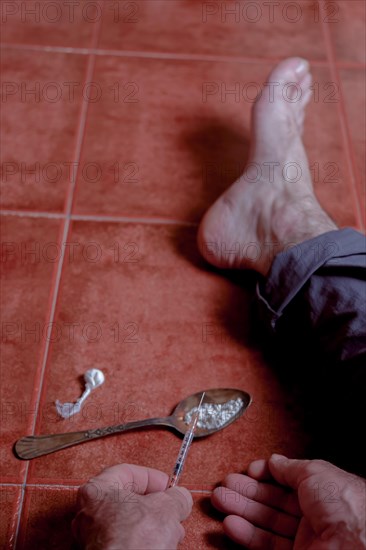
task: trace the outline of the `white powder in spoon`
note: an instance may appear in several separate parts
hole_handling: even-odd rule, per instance
[[[216,429],[221,427],[235,416],[241,409],[243,405],[243,400],[240,398],[235,399],[222,403],[202,403],[199,418],[196,427],[209,430]],[[185,414],[184,421],[188,426],[191,423],[193,415],[198,409],[196,406]]]

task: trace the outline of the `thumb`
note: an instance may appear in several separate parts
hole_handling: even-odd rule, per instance
[[[305,460],[290,459],[283,455],[273,454],[268,461],[268,467],[274,479],[282,485],[290,487],[293,489],[297,490],[302,481],[310,476],[308,466],[311,461]]]
[[[193,500],[190,492],[186,488],[182,487],[173,487],[166,490],[165,493],[171,497],[170,509],[172,507],[177,514],[179,521],[183,521],[190,515],[192,508],[193,504]]]

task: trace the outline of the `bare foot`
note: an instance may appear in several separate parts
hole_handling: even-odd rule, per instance
[[[254,269],[265,276],[268,272],[275,255],[289,247],[325,232],[338,228],[320,206],[314,194],[308,163],[302,140],[303,125],[306,106],[311,96],[311,79],[308,63],[300,58],[290,58],[278,64],[270,75],[261,96],[254,105],[252,116],[252,148],[248,165],[244,173],[213,205],[206,213],[200,225],[198,236],[199,249],[207,261],[220,268]]]

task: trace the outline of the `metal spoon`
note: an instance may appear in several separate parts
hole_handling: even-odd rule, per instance
[[[186,414],[190,412],[193,408],[198,406],[202,394],[202,390],[182,400],[176,407],[171,415],[167,417],[146,419],[138,421],[134,421],[118,425],[84,431],[36,436],[27,436],[20,439],[16,442],[14,449],[16,456],[21,459],[31,459],[44,455],[87,441],[145,426],[162,425],[172,427],[182,434],[185,434],[190,425],[185,420]],[[251,403],[251,398],[249,394],[243,391],[236,389],[211,389],[205,391],[205,396],[204,403],[222,404],[232,400],[241,399],[242,403],[238,412],[231,416],[218,427],[210,429],[197,426],[195,433],[195,437],[201,437],[209,435],[226,427],[241,416]]]

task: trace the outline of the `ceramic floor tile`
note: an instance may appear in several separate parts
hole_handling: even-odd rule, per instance
[[[209,206],[242,172],[248,155],[250,115],[253,102],[272,66],[237,63],[164,61],[154,60],[130,60],[111,57],[98,60],[95,78],[105,90],[115,82],[120,82],[119,102],[114,102],[118,97],[106,96],[90,107],[82,160],[83,167],[95,162],[100,167],[99,174],[80,173],[75,211],[84,214],[101,214],[143,216],[160,216],[197,222]],[[338,115],[339,94],[328,70],[314,67],[313,72],[314,77],[313,100],[308,108],[305,129],[305,140],[317,192],[321,201],[341,225],[353,225],[352,199],[347,186],[348,179]]]
[[[36,429],[39,434],[81,430],[169,414],[181,398],[209,387],[236,387],[248,391],[254,400],[242,418],[223,431],[193,443],[180,483],[195,491],[193,513],[185,523],[186,535],[181,549],[238,548],[223,535],[221,516],[211,507],[207,493],[230,471],[243,471],[251,460],[278,452],[294,456],[307,456],[308,442],[299,396],[285,388],[252,341],[249,305],[255,288],[252,276],[230,277],[209,268],[198,255],[195,240],[196,229],[177,225],[72,222]],[[210,204],[241,174],[248,156],[250,111],[256,94],[276,59],[299,54],[315,61],[326,61],[321,21],[326,18],[338,62],[364,64],[364,3],[359,0],[324,3],[279,1],[270,8],[267,2],[198,2],[194,0],[104,1],[99,48],[145,53],[147,57],[97,56],[93,81],[98,94],[90,103],[74,204],[74,213],[142,217],[161,217],[197,222]],[[8,145],[2,148],[2,208],[62,212],[68,187],[82,102],[88,100],[84,84],[88,55],[26,51],[26,46],[90,47],[100,14],[96,2],[78,1],[72,21],[67,3],[29,0],[2,2],[2,40],[18,48],[4,48],[1,59],[3,79],[2,126]],[[61,224],[59,220],[4,217],[2,225],[2,381],[2,480],[7,483],[22,483],[27,464],[14,458],[11,445],[29,430],[34,419],[32,397],[40,382],[35,373],[41,357],[55,265],[53,255]],[[122,462],[145,464],[171,473],[182,439],[170,429],[151,428],[94,441],[31,461],[17,546],[17,550],[76,549],[71,533],[77,485],[107,466]],[[313,96],[307,111],[304,138],[318,199],[340,226],[355,225],[354,207],[339,118],[339,94],[328,70],[315,62]],[[346,110],[359,176],[364,174],[365,135],[362,124],[364,77],[358,68],[341,71]],[[90,396],[80,414],[67,421],[56,416],[54,400],[73,401],[83,392],[82,374],[91,367],[102,368],[107,382]],[[0,545],[12,550],[22,489],[17,485],[2,485],[1,494]],[[230,62],[153,59],[159,53],[232,57]],[[359,200],[365,201],[362,183]],[[36,486],[36,482],[61,486]]]
[[[293,424],[284,409],[286,401],[273,373],[264,364],[258,352],[248,347],[247,340],[250,326],[248,304],[252,294],[217,273],[207,270],[196,251],[194,230],[172,226],[115,224],[75,223],[71,239],[75,253],[64,274],[57,320],[58,337],[53,346],[46,376],[40,416],[37,428],[39,434],[79,430],[169,414],[181,398],[206,388],[219,387],[237,387],[252,393],[256,403],[248,416],[226,431],[201,443],[194,454],[184,483],[202,483],[210,470],[210,481],[218,481],[227,470],[228,462],[238,469],[256,453],[267,455],[271,447],[286,445],[282,437],[284,423]],[[35,482],[77,483],[108,465],[124,461],[145,464],[170,472],[179,449],[180,438],[163,428],[132,432],[91,442],[34,460],[31,464],[30,479]],[[81,413],[69,420],[56,419],[54,400],[69,401],[76,398],[81,391],[80,376],[90,367],[101,368],[106,376],[106,383],[94,392]],[[236,451],[233,439],[243,432],[250,442],[239,446],[242,457]],[[263,408],[268,412],[268,407],[276,411],[276,421],[256,417]],[[95,263],[86,261],[86,252],[91,258],[98,250],[100,255]],[[297,437],[291,452],[302,443],[302,437]],[[261,425],[266,425],[266,436],[261,435]]]
[[[211,90],[211,82],[219,87],[221,82],[234,83],[245,78],[244,65],[237,64],[125,59],[110,57],[97,60],[96,79],[103,88],[119,82],[119,95],[104,96],[98,104],[91,105],[82,160],[83,166],[93,162],[99,163],[102,173],[93,182],[87,173],[80,175],[77,192],[76,213],[123,214],[133,216],[150,215],[195,220],[201,216],[206,208],[242,171],[247,153],[245,117],[249,115],[249,106],[230,101],[222,103],[219,96],[203,98],[203,85]]]
[[[2,17],[2,42],[14,44],[52,46],[77,47],[90,47],[95,22],[101,17],[101,11],[96,2],[90,2],[86,0],[75,2],[51,2],[47,0],[27,0],[26,2],[18,0],[2,1],[1,11]]]
[[[17,523],[19,506],[21,493],[21,488],[18,486],[5,485],[0,487],[1,510],[0,519],[0,545],[2,548],[12,550],[14,543],[14,537]]]
[[[211,504],[209,495],[197,494],[192,493],[194,503],[191,514],[187,520],[183,523],[186,535],[179,548],[182,550],[189,550],[193,548],[200,550],[204,550],[212,548],[220,550],[238,550],[243,547],[235,544],[224,534],[222,524],[223,515],[216,511]]]
[[[52,548],[56,550],[62,550],[66,548],[74,550],[78,547],[73,538],[71,530],[71,522],[74,516],[75,509],[76,490],[47,487],[31,486],[26,488],[24,504],[24,509],[17,548],[21,550],[30,550],[34,548],[45,550]],[[191,515],[183,524],[186,532],[185,538],[179,546],[181,550],[195,549],[202,550],[209,548],[233,549],[238,548],[223,534],[222,523],[222,516],[211,506],[209,496],[193,493],[194,504]]]
[[[3,81],[2,114],[1,132],[3,144],[1,156],[2,168],[2,207],[12,209],[62,211],[67,187],[72,176],[75,141],[84,84],[87,56],[40,52],[26,52],[8,48],[3,51],[1,58]]]
[[[51,220],[2,217],[2,257],[1,302],[2,328],[1,343],[1,401],[2,405],[1,452],[2,463],[1,474],[4,481],[23,481],[23,471],[25,463],[16,459],[12,452],[13,445],[17,439],[25,434],[34,418],[32,399],[34,387],[39,383],[35,376],[44,340],[43,338],[54,263],[47,261],[47,254],[53,254],[54,250],[49,247],[50,243],[57,243],[59,222]]]
[[[47,550],[51,548],[55,550],[62,550],[66,549],[75,550],[78,548],[73,538],[71,530],[71,523],[75,513],[76,489],[64,489],[47,487],[31,486],[27,486],[25,493],[23,512],[21,522],[17,549],[22,550],[32,550],[37,547],[40,550]]]
[[[339,108],[340,96],[338,84],[333,81],[330,73],[327,69],[312,67],[313,79],[313,96],[307,110],[307,117],[305,122],[304,139],[305,148],[308,154],[310,169],[314,183],[316,194],[321,204],[332,217],[339,226],[355,226],[356,222],[352,192],[349,183],[350,178],[346,160],[339,116]]]
[[[313,2],[301,1],[291,3],[280,1],[271,6],[266,2],[197,2],[193,0],[156,0],[149,2],[137,0],[128,4],[105,2],[100,48],[123,50],[193,54],[205,54],[223,56],[241,56],[259,58],[281,58],[295,54],[312,59],[325,59],[325,53],[318,15]]]
[[[365,159],[366,143],[366,138],[365,121],[366,117],[365,108],[366,82],[365,74],[363,70],[350,70],[341,70],[341,81],[344,93],[345,102],[351,139],[355,154],[359,180],[359,185],[360,209],[365,219],[366,190],[365,175],[366,157]]]
[[[337,2],[329,2],[325,3],[322,9],[324,20],[328,21],[336,53],[337,60],[344,62],[365,63],[366,61],[364,44],[366,40],[366,10],[364,0],[337,0]]]

